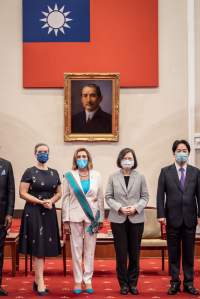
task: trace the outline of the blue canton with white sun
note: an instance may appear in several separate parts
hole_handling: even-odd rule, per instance
[[[42,11],[42,14],[46,17],[39,20],[45,23],[42,27],[42,29],[47,28],[48,30],[48,34],[51,34],[49,33],[54,32],[57,37],[59,31],[60,32],[63,34],[65,34],[65,28],[69,29],[71,28],[69,24],[67,24],[73,20],[70,18],[68,18],[68,15],[72,12],[68,11],[64,11],[65,7],[64,4],[59,10],[57,4],[55,4],[54,8],[51,8],[49,5],[47,8],[48,11],[46,12]]]
[[[23,0],[23,42],[90,42],[90,0]]]

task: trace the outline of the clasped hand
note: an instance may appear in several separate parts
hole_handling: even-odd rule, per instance
[[[52,203],[51,199],[44,199],[42,202],[43,207],[48,209],[52,209]]]
[[[136,212],[136,208],[133,206],[129,206],[125,207],[121,207],[120,210],[121,213],[127,216],[128,215],[134,215]]]

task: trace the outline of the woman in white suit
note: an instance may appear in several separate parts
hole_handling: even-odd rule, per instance
[[[144,226],[144,209],[148,201],[148,192],[145,177],[135,170],[137,167],[137,161],[135,153],[131,148],[125,148],[118,154],[117,165],[120,169],[120,170],[111,175],[108,182],[106,193],[106,201],[110,209],[109,218],[111,225],[116,253],[117,275],[120,287],[120,294],[127,295],[129,291],[134,295],[138,294],[137,284],[139,273],[139,265],[140,247]],[[129,258],[129,264],[127,268],[127,255]]]
[[[74,281],[74,288],[73,292],[79,295],[82,291],[82,282],[85,286],[85,290],[88,294],[92,294],[94,291],[92,287],[92,281],[94,262],[94,255],[96,243],[96,234],[102,225],[104,217],[104,201],[101,178],[100,174],[93,169],[92,159],[90,154],[86,148],[79,148],[74,154],[72,171],[67,172],[64,177],[63,190],[62,211],[62,215],[64,230],[64,234],[70,233],[70,242],[71,246]],[[84,272],[82,268],[82,257],[83,255],[84,269]]]

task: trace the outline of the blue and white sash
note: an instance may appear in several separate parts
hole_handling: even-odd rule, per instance
[[[87,230],[91,235],[97,232],[98,230],[99,225],[100,211],[98,210],[94,218],[93,212],[87,200],[85,195],[81,189],[76,181],[76,180],[71,172],[67,172],[65,175],[66,178],[72,188],[81,207],[85,214],[91,222],[91,223]]]

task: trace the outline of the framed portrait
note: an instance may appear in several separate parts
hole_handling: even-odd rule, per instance
[[[114,142],[118,141],[119,135],[119,91],[120,87],[119,80],[119,73],[65,73],[64,76],[64,141],[87,141],[91,142],[96,141],[112,141]]]

